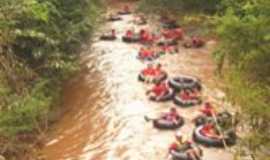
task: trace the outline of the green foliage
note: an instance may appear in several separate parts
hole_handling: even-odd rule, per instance
[[[74,71],[78,69],[76,61],[76,53],[79,48],[81,43],[87,39],[96,25],[96,19],[100,13],[102,5],[102,1],[98,0],[7,0],[1,0],[0,3],[0,137],[6,137],[12,140],[19,134],[42,132],[42,127],[47,121],[48,113],[52,110],[51,105],[60,92],[61,82]],[[0,146],[7,147],[0,140]],[[11,155],[16,157],[16,155],[12,154]]]
[[[263,160],[269,156],[266,153],[262,152],[262,148],[269,148],[270,146],[269,130],[270,128],[269,122],[270,118],[269,97],[270,97],[270,87],[263,83],[259,83],[256,81],[249,81],[248,77],[249,75],[244,71],[239,70],[231,67],[230,72],[226,72],[225,81],[228,84],[226,89],[229,94],[229,98],[241,106],[241,115],[240,117],[243,125],[248,125],[251,132],[247,132],[244,136],[243,142],[241,141],[240,145],[244,150],[248,149],[250,153],[259,160]]]
[[[44,59],[55,52],[74,52],[74,49],[78,48],[81,40],[87,37],[95,24],[95,18],[99,13],[98,9],[99,5],[97,1],[79,0],[81,1],[59,0],[40,1],[36,0],[13,0],[12,6],[8,0],[3,0],[0,11],[2,11],[1,27],[0,30],[5,36],[5,40],[9,42],[15,51],[14,53],[18,56],[28,59],[30,61],[40,58]]]
[[[48,113],[52,98],[51,97],[50,91],[48,88],[48,82],[44,81],[40,82],[38,82],[31,91],[31,93],[28,93],[24,96],[19,96],[13,95],[13,97],[9,97],[12,101],[9,105],[8,110],[0,112],[0,134],[6,136],[14,136],[18,134],[19,133],[23,133],[30,132],[39,127],[35,125],[37,125],[40,119],[44,118]]]
[[[170,17],[174,17],[185,30],[187,34],[194,35],[209,35],[212,31],[215,26],[213,19],[215,17],[211,16],[216,13],[216,11],[220,9],[222,5],[221,1],[219,0],[163,0],[141,0],[139,3],[138,10],[143,12],[152,14],[165,15]]]
[[[270,72],[268,68],[270,67],[269,61],[270,59],[269,53],[270,45],[270,39],[268,38],[270,35],[270,24],[269,13],[270,7],[264,7],[269,6],[269,2],[261,0],[261,1],[252,5],[248,2],[242,7],[241,14],[239,14],[239,8],[237,8],[237,13],[231,8],[228,9],[224,16],[219,19],[219,25],[217,29],[217,32],[222,41],[218,54],[219,57],[225,56],[236,68],[243,70],[247,73],[248,79],[258,81],[269,84],[270,82]]]
[[[270,91],[270,62],[270,56],[269,52],[270,48],[270,21],[269,17],[270,13],[270,2],[266,0],[259,0],[255,1],[251,0],[239,1],[224,0],[223,4],[226,9],[220,17],[218,23],[217,32],[221,40],[220,46],[214,55],[218,61],[220,72],[223,68],[227,68],[224,73],[228,84],[228,92],[230,93],[231,99],[242,106],[241,110],[246,116],[247,114],[250,121],[244,121],[251,126],[252,132],[246,136],[245,142],[243,146],[247,147],[257,159],[264,159],[268,155],[261,152],[262,148],[269,148],[270,144],[269,133],[270,127],[269,123],[270,117],[269,103]]]
[[[201,11],[211,13],[213,13],[219,8],[221,0],[169,0],[143,0],[140,2],[139,9],[145,11],[150,12],[165,11],[163,12],[170,11],[186,11],[184,12],[191,11]]]

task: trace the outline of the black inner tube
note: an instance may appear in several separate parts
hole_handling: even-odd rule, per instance
[[[196,156],[197,160],[201,160],[199,159],[201,158],[203,154],[201,148],[200,149],[197,145],[191,144],[183,144],[185,145],[181,146],[182,147],[175,150],[173,150],[169,153],[172,155],[172,160],[192,160],[189,153],[188,154],[188,150],[192,150],[195,151],[195,150],[198,152],[194,153],[194,156]]]
[[[153,121],[153,124],[155,128],[162,129],[176,129],[181,127],[184,123],[184,121],[183,117],[179,116],[179,119],[177,119],[177,123],[175,123],[172,121],[167,120],[163,119],[157,119]]]
[[[112,35],[101,35],[100,38],[102,40],[112,40],[116,39],[116,37]]]
[[[136,57],[139,57],[137,58],[143,60],[147,60],[151,61],[156,59],[160,56],[158,54],[154,54],[151,56],[144,57],[140,56],[140,54]]]
[[[139,35],[135,35],[131,37],[123,36],[122,39],[124,42],[139,42],[140,38]]]
[[[163,101],[167,101],[172,99],[174,95],[174,91],[172,89],[168,89],[164,95],[163,94],[163,98],[162,96],[159,100],[155,99],[157,98],[156,94],[155,96],[150,96],[150,100],[161,102]]]
[[[185,100],[180,97],[179,95],[175,95],[174,98],[174,102],[175,104],[180,106],[183,107],[190,107],[192,106],[201,104],[202,101],[201,100],[199,97],[194,99]]]
[[[201,86],[198,79],[192,77],[182,76],[178,76],[180,77],[175,77],[170,79],[169,82],[170,87],[171,87],[177,91],[184,89],[193,89],[198,88],[196,89],[201,90]]]
[[[163,81],[167,78],[167,73],[166,72],[162,72],[158,75],[153,77],[154,76],[150,76],[152,77],[152,82],[151,83]],[[141,72],[138,77],[139,80],[143,82],[146,80],[147,76],[148,75],[145,75]]]
[[[200,143],[208,146],[219,147],[224,147],[223,139],[219,138],[220,139],[216,139],[214,138],[208,137],[202,134],[201,131],[203,127],[204,126],[198,126],[194,131],[194,135],[193,133],[194,139],[197,143]],[[236,143],[236,137],[237,139],[235,132],[232,130],[226,130],[228,131],[224,132],[225,137],[224,140],[226,144],[226,145],[230,146]]]
[[[129,11],[119,11],[118,14],[121,15],[127,15],[132,13]]]

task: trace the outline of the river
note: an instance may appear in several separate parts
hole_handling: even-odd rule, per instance
[[[155,160],[166,160],[166,156],[168,147],[174,140],[174,131],[160,131],[152,127],[152,123],[144,120],[145,115],[152,117],[156,116],[161,112],[167,111],[169,107],[174,106],[172,102],[162,103],[157,103],[149,101],[145,95],[145,90],[150,87],[137,81],[138,74],[146,65],[135,58],[140,47],[138,44],[126,44],[121,41],[121,37],[126,29],[135,25],[129,21],[132,20],[132,15],[123,16],[123,21],[107,23],[104,28],[97,32],[97,35],[110,27],[115,28],[119,36],[117,40],[112,42],[107,42],[95,40],[90,44],[86,44],[81,55],[81,62],[84,69],[65,86],[63,100],[64,98],[63,107],[67,108],[66,112],[52,127],[49,133],[44,147],[41,151],[46,160]],[[216,43],[210,40],[204,48],[200,49],[185,49],[180,47],[180,54],[162,56],[158,61],[162,63],[164,68],[168,72],[170,76],[181,74],[186,74],[196,76],[200,78],[204,84],[204,94],[207,98],[215,96],[219,91],[216,87],[217,82],[213,75],[214,65],[211,59],[211,51]],[[178,108],[179,112],[185,117],[186,124],[179,130],[190,137],[191,137],[194,125],[191,121],[198,113],[199,106],[185,109]],[[203,147],[204,155],[203,160],[232,160],[233,156],[230,152],[223,149],[207,148]]]

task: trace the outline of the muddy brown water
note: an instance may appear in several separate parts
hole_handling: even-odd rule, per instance
[[[52,128],[48,135],[45,146],[41,151],[46,160],[154,160],[166,160],[168,147],[173,142],[175,132],[171,131],[160,131],[152,127],[152,123],[144,120],[145,115],[152,117],[156,116],[160,113],[166,111],[172,106],[174,106],[173,102],[157,103],[149,101],[145,95],[146,89],[150,87],[137,81],[137,77],[140,70],[144,68],[146,64],[137,60],[136,57],[140,45],[134,44],[126,44],[121,41],[121,36],[127,28],[134,26],[130,21],[133,15],[124,16],[124,21],[107,23],[103,31],[111,27],[115,28],[119,36],[118,40],[111,42],[97,41],[86,46],[81,56],[81,60],[85,69],[68,84],[65,90],[63,107],[68,108],[68,110]],[[216,87],[216,81],[213,75],[214,65],[210,57],[210,52],[214,46],[214,42],[209,42],[206,47],[199,49],[184,49],[180,47],[180,53],[173,55],[166,55],[157,60],[163,64],[165,70],[172,76],[180,74],[186,74],[199,77],[205,85],[203,93],[208,98],[212,98],[216,96],[219,91]],[[194,126],[191,121],[198,113],[199,106],[183,109],[178,107],[179,112],[184,116],[186,123],[180,130],[184,134],[191,137]],[[204,153],[203,160],[233,160],[233,155],[223,149],[207,148],[203,147]]]

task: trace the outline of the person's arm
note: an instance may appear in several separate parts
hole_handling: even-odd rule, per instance
[[[206,115],[207,114],[205,108],[203,108],[199,110],[202,114]]]
[[[150,90],[147,90],[146,93],[147,95],[151,93],[152,92],[151,88]]]
[[[166,160],[170,160],[172,158],[171,153],[172,149],[170,147],[169,149],[165,157],[166,157]]]
[[[178,122],[181,118],[180,114],[178,112],[175,118],[176,122]]]
[[[174,118],[173,119],[173,123],[176,124],[178,123],[178,119]]]
[[[152,88],[147,90],[146,93],[147,95],[154,91],[154,87]]]

